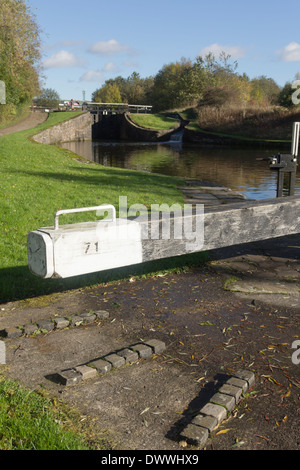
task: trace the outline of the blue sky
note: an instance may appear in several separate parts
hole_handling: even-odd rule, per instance
[[[103,85],[106,80],[120,75],[126,78],[134,71],[145,77],[156,74],[166,64],[177,61],[184,57],[193,61],[199,55],[203,56],[209,51],[214,52],[217,58],[220,50],[230,54],[233,60],[237,60],[239,73],[245,73],[251,78],[263,75],[272,78],[282,87],[287,81],[293,81],[300,70],[300,6],[298,0],[252,0],[251,2],[218,0],[104,0],[28,0],[28,4],[43,32],[41,36],[43,51],[42,62],[45,79],[43,87],[56,89],[62,99],[83,99],[90,100],[92,92]]]

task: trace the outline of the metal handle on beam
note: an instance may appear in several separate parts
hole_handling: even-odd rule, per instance
[[[112,210],[112,221],[115,222],[116,218],[116,210],[114,206],[109,204],[107,205],[103,205],[90,207],[80,208],[61,210],[57,211],[55,215],[54,222],[54,229],[58,231],[59,225],[59,216],[64,214],[68,214],[75,213],[91,211],[105,210]]]

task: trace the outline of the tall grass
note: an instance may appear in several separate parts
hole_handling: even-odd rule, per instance
[[[197,119],[197,124],[201,129],[230,134],[257,139],[265,139],[290,140],[292,136],[292,123],[299,120],[300,112],[295,108],[290,110],[277,106],[258,107],[253,105],[242,106],[232,105],[224,105],[222,106],[200,106],[196,109]]]

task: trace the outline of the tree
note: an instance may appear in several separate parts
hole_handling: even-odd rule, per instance
[[[278,100],[278,104],[281,106],[288,108],[294,106],[293,99],[292,101],[292,96],[295,90],[293,88],[291,83],[289,82],[287,82],[284,86],[279,93]]]
[[[4,81],[6,85],[6,96],[8,107],[12,112],[16,112],[17,107],[24,104],[29,103],[32,98],[39,90],[39,72],[37,66],[40,59],[40,31],[33,15],[30,11],[24,0],[1,0],[0,7],[0,79]],[[2,112],[6,107],[1,107]]]
[[[268,78],[264,76],[260,76],[251,80],[251,91],[250,95],[251,97],[251,101],[259,105],[264,105],[277,104],[279,95],[280,91],[280,88],[272,78]]]
[[[37,106],[46,107],[52,108],[53,109],[58,107],[60,99],[58,94],[55,90],[50,88],[46,88],[41,90],[41,94],[35,99],[35,102]]]
[[[122,100],[121,96],[120,91],[117,84],[115,83],[106,83],[103,87],[99,89],[93,94],[92,98],[94,102],[111,103],[121,103]]]

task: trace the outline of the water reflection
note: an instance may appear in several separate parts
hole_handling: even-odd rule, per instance
[[[71,142],[62,144],[62,146],[89,160],[94,161],[105,166],[125,168],[169,175],[194,178],[214,182],[241,192],[249,199],[263,199],[276,197],[277,172],[270,170],[268,162],[255,160],[259,158],[265,158],[278,153],[279,149],[253,148],[233,148],[217,146],[205,146],[193,145],[177,142],[163,144],[149,143],[92,142]],[[300,173],[298,168],[296,183],[296,194],[300,195]],[[285,152],[289,152],[289,148]]]

